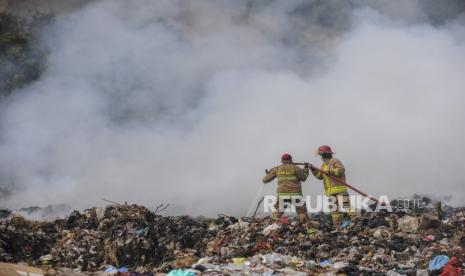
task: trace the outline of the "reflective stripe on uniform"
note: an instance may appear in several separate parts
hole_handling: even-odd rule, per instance
[[[329,177],[325,174],[323,174],[323,178],[324,186],[326,193],[329,194],[330,185],[329,181]],[[329,172],[329,165],[328,163],[324,163],[322,167],[323,172]]]
[[[302,193],[303,192],[279,192],[281,193],[277,193],[277,194],[278,197],[283,196],[281,197],[297,196],[303,196]]]
[[[346,192],[347,191],[347,187],[343,185],[341,185],[331,186],[330,179],[330,177],[325,174],[324,173],[323,178],[325,188],[325,192],[327,196],[332,195],[338,193]],[[324,163],[322,167],[322,169],[324,172],[328,172],[330,171],[328,163]]]
[[[345,186],[332,186],[334,187],[330,187],[328,191],[327,190],[328,195],[334,195],[332,194],[347,192],[347,187]]]
[[[278,181],[296,181],[298,180],[297,176],[278,176]]]
[[[293,166],[288,166],[284,165],[277,168],[276,174],[278,179],[278,182],[283,181],[298,181],[298,179],[296,175],[295,170]]]

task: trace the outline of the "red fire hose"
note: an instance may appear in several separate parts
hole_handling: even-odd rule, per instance
[[[294,163],[292,164],[299,165],[309,165],[312,170],[315,170],[326,175],[336,182],[349,188],[363,196],[368,198],[372,200],[377,203],[383,203],[385,202],[381,202],[377,199],[372,196],[367,194],[360,190],[356,188],[342,180],[326,172],[325,172],[319,168],[312,165],[313,164],[305,163]]]

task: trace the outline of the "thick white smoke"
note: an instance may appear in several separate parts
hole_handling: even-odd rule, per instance
[[[386,194],[392,197],[420,192],[437,196],[453,195],[453,204],[463,203],[465,196],[461,188],[465,181],[465,147],[462,141],[465,130],[465,77],[465,28],[458,18],[435,26],[422,19],[422,8],[409,2],[408,8],[389,6],[346,8],[345,15],[331,17],[335,24],[323,24],[310,15],[298,14],[300,1],[284,1],[253,5],[238,1],[121,1],[97,1],[67,16],[59,18],[47,38],[51,51],[47,71],[39,81],[18,92],[2,106],[0,158],[0,169],[3,181],[14,181],[14,191],[10,197],[2,199],[2,206],[13,207],[67,203],[79,208],[102,204],[101,198],[155,206],[163,202],[172,204],[168,212],[211,215],[218,213],[244,215],[249,208],[261,183],[264,169],[277,163],[282,152],[291,152],[296,160],[320,164],[313,151],[321,144],[330,144],[346,166],[350,183],[375,195]],[[322,184],[310,177],[303,187],[308,194],[322,193]],[[265,191],[272,193],[276,186],[272,183]]]

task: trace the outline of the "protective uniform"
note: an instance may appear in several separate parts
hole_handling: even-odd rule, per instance
[[[263,179],[263,183],[268,183],[277,178],[278,182],[277,193],[278,199],[274,206],[277,211],[272,214],[273,218],[280,218],[284,213],[279,211],[279,197],[298,196],[303,201],[301,182],[306,180],[308,176],[309,172],[308,168],[301,168],[296,165],[292,164],[292,160],[286,160],[282,159],[283,164],[279,166],[275,167],[270,171],[267,174]],[[302,206],[296,206],[298,217],[301,222],[306,222],[309,220],[306,207],[304,201]]]
[[[326,195],[328,196],[336,194],[341,193],[347,192],[347,187],[337,182],[332,178],[320,172],[320,171],[315,170],[311,173],[318,179],[323,180],[324,187]],[[332,175],[345,182],[346,181],[345,174],[345,169],[341,161],[336,158],[332,157],[332,158],[323,162],[322,167],[322,171],[329,173]]]
[[[337,205],[342,207],[349,212],[352,212],[351,208],[350,203],[349,195],[347,191],[347,187],[337,182],[331,177],[316,170],[312,170],[312,174],[318,179],[323,180],[324,187],[326,196],[334,196],[336,199]],[[322,167],[322,171],[326,172],[339,179],[345,182],[346,181],[345,174],[345,169],[341,161],[336,158],[332,157],[332,158],[323,162]],[[331,212],[332,219],[334,225],[338,226],[341,222],[345,214],[337,210]]]

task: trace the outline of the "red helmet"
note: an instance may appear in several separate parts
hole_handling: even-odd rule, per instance
[[[334,154],[334,153],[331,148],[331,147],[327,145],[323,145],[318,148],[318,154],[320,154],[320,155],[325,153],[330,154]]]
[[[292,156],[290,154],[286,153],[284,153],[281,158],[281,160],[292,161]]]

